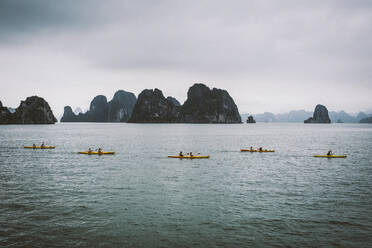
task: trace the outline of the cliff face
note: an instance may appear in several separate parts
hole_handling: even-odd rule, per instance
[[[144,90],[139,96],[131,117],[129,122],[164,123],[241,123],[241,118],[236,105],[233,100],[227,92],[228,91],[217,89],[210,89],[203,84],[195,84],[188,90],[188,97],[185,103],[181,106],[179,106],[179,102],[172,97],[165,98],[160,90]]]
[[[108,121],[111,122],[127,122],[129,119],[132,113],[134,106],[136,102],[136,98],[134,94],[130,92],[122,91],[124,90],[120,90],[115,93],[115,94],[112,100],[109,102],[108,107]]]
[[[53,124],[57,121],[52,112],[49,105],[43,98],[36,96],[28,97],[25,101],[21,101],[20,105],[13,114],[6,108],[1,105],[0,108],[0,124]]]
[[[7,107],[3,107],[1,100],[0,102],[0,124],[9,124],[12,120],[12,115]]]
[[[187,123],[241,123],[241,118],[236,105],[234,101],[231,97],[226,90],[216,89],[217,88],[209,89],[205,84],[194,84],[187,93],[188,97],[182,107],[182,113],[183,121]]]
[[[91,101],[90,108],[86,113],[80,113],[77,115],[73,113],[70,106],[66,106],[64,110],[64,114],[62,118],[61,117],[61,122],[126,122],[130,117],[132,113],[134,106],[136,102],[136,98],[134,94],[130,92],[119,90],[114,95],[113,99],[109,102],[107,102],[107,98],[101,94],[97,96]]]
[[[147,89],[142,91],[138,97],[138,99],[134,107],[132,115],[128,122],[135,123],[171,123],[180,122],[180,107],[176,106],[173,101],[165,98],[162,92],[158,89],[152,90]]]
[[[107,122],[108,120],[108,106],[107,99],[106,97],[102,95],[97,95],[99,96],[94,97],[90,105],[90,110],[85,114],[86,116],[86,121],[91,122]]]
[[[305,123],[331,123],[331,121],[329,117],[327,108],[324,106],[319,104],[317,105],[316,106],[313,115],[313,117],[311,117],[308,119],[303,122]]]

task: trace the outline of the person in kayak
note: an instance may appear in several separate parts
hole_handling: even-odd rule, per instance
[[[36,149],[36,144],[33,144],[33,149]]]
[[[192,152],[188,153],[190,154],[190,157],[194,157],[193,156]]]
[[[98,148],[98,153],[101,154],[102,154],[102,149],[100,148]]]
[[[179,156],[182,157],[184,156],[182,152],[183,151],[180,151]]]
[[[92,149],[90,147],[88,150],[88,154],[91,154],[92,153]]]
[[[329,156],[333,155],[332,149],[331,151],[330,149],[327,153],[327,156]]]
[[[253,147],[251,145],[250,150],[251,151],[253,151]]]
[[[45,146],[44,140],[41,145],[41,148],[44,148]]]
[[[262,147],[260,147],[259,150],[261,153],[263,151]]]

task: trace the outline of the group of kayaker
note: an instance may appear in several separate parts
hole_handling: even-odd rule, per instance
[[[99,147],[97,152],[99,153],[97,154],[102,154],[103,153],[102,148]],[[93,151],[90,147],[87,152],[89,153],[87,154],[92,154]]]
[[[263,151],[263,148],[261,147],[260,146],[257,150],[261,152]],[[251,145],[250,150],[254,150],[252,146]]]
[[[191,157],[193,157],[194,156],[192,152],[190,152],[188,153],[185,154]],[[181,151],[180,150],[179,156],[182,157],[184,156],[183,152]],[[198,154],[200,154],[199,152]]]
[[[242,149],[240,150],[243,151],[248,151],[252,152],[256,151],[261,152],[274,152],[274,150],[264,150],[262,149],[264,148],[260,147],[256,150],[251,146],[250,145],[250,150]],[[100,146],[97,150],[97,153],[94,154],[100,154],[98,155],[104,154],[103,150],[102,149]],[[94,150],[93,152],[92,148],[89,148],[85,153],[88,154],[93,154]],[[329,150],[326,155],[327,156],[334,156],[332,150]],[[45,143],[44,140],[40,146],[41,149],[46,148],[49,148],[47,147],[45,145]],[[192,152],[188,152],[190,153],[186,153],[186,157],[187,156],[191,158],[194,156]],[[181,150],[179,153],[179,157],[183,157],[185,156]],[[31,147],[35,149],[38,148],[35,143]],[[110,154],[114,154],[114,152],[105,152],[105,153]],[[25,148],[32,148],[30,147],[26,147],[25,145]],[[198,157],[200,153],[198,153],[197,157]],[[78,152],[80,153],[84,153],[85,152]],[[55,147],[50,147],[50,148],[54,148]]]
[[[45,143],[44,140],[40,146],[40,148],[45,148]],[[35,147],[37,147],[35,143],[34,143],[32,147],[35,149],[37,148]]]

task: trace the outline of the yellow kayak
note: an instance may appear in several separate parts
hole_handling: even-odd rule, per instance
[[[181,158],[190,159],[205,159],[210,158],[209,154],[208,156],[199,156],[195,155],[193,156],[168,156],[168,158],[179,158],[183,159]]]
[[[346,155],[314,155],[314,157],[329,158],[345,158],[348,156]]]
[[[275,152],[275,150],[261,150],[263,151],[255,150],[245,149],[241,149],[241,152]]]
[[[97,155],[113,155],[116,153],[114,152],[94,152],[82,151],[84,152],[77,152],[80,154]]]
[[[31,149],[53,149],[56,147],[54,146],[43,146],[45,147],[37,146],[33,147],[35,146],[24,146],[24,148]]]

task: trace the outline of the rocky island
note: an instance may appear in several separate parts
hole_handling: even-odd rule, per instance
[[[134,107],[132,115],[128,122],[133,123],[175,123],[180,122],[181,118],[180,105],[176,106],[177,100],[171,97],[165,98],[161,90],[157,89],[152,90],[148,89],[144,90],[139,94],[138,99]]]
[[[319,104],[317,105],[316,106],[313,115],[313,117],[311,117],[304,121],[304,123],[331,123],[331,121],[329,117],[327,108],[324,106]]]
[[[25,99],[25,101],[21,101],[20,106],[16,108],[14,113],[12,113],[5,107],[3,107],[0,101],[0,124],[53,124],[57,121],[49,105],[43,98],[36,96],[32,96]]]
[[[203,84],[194,84],[188,91],[187,95],[187,99],[181,108],[182,114],[183,122],[188,123],[241,123],[241,117],[238,110],[237,106],[232,98],[226,90],[218,89],[215,88],[211,89]]]
[[[127,122],[131,116],[134,106],[136,102],[136,97],[133,93],[124,91],[125,90],[118,90],[114,95],[113,99],[108,103],[106,96],[100,95],[94,97],[90,104],[90,109],[85,113],[80,113],[77,115],[73,112],[70,106],[65,106],[63,117],[61,118],[61,122]]]
[[[188,90],[187,99],[183,105],[180,105],[178,101],[172,97],[165,98],[161,90],[157,89],[153,90],[145,90],[141,92],[135,105],[132,116],[128,122],[135,123],[241,123],[241,118],[236,105],[234,101],[226,90],[217,89],[215,88],[211,89],[203,84],[195,84]]]
[[[249,115],[251,116],[248,116],[246,123],[250,123],[251,124],[256,123],[256,122],[253,117],[254,116]]]

